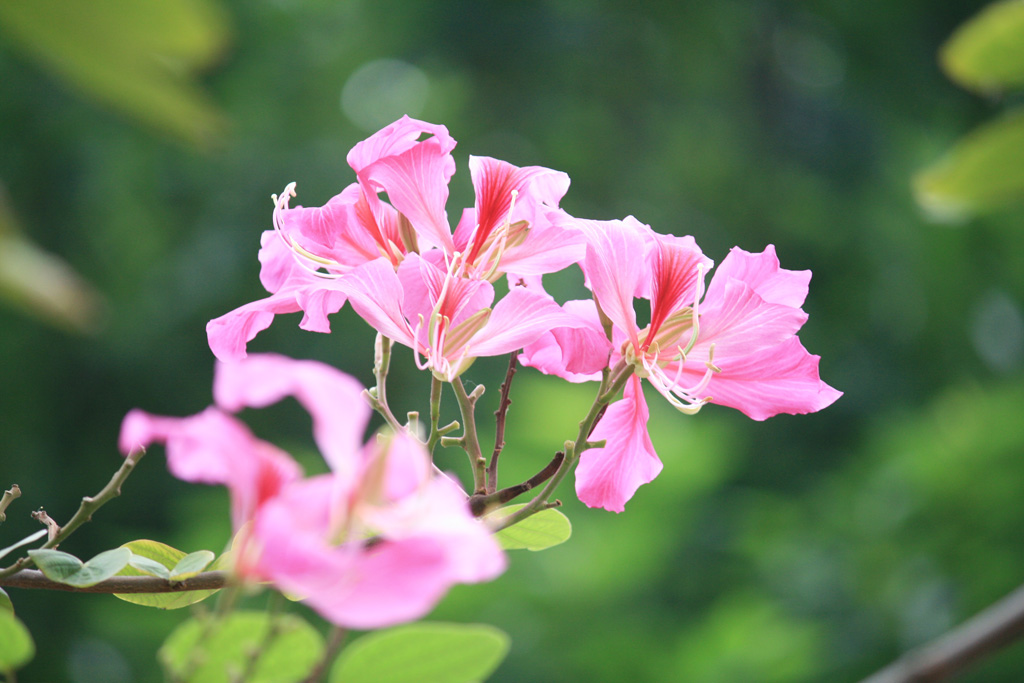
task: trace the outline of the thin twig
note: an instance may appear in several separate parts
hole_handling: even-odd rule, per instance
[[[442,381],[431,373],[431,384],[429,410],[430,420],[430,432],[426,446],[432,458],[434,449],[442,436],[446,433],[443,429],[439,427],[440,413],[440,406],[442,394]]]
[[[276,618],[281,611],[284,599],[281,593],[271,590],[266,611],[269,618],[267,631],[260,643],[252,648],[248,655],[245,668],[237,678],[237,683],[245,683],[253,678],[262,655],[267,651],[282,632],[281,620]]]
[[[20,488],[17,484],[13,484],[10,489],[6,490],[0,498],[0,523],[2,523],[6,518],[5,512],[9,505],[17,498],[21,496],[21,492]]]
[[[580,456],[588,447],[588,439],[601,416],[603,416],[607,406],[623,387],[628,379],[633,373],[633,369],[623,360],[613,370],[605,372],[597,394],[587,414],[580,423],[575,441],[567,440],[564,449],[564,458],[554,474],[550,478],[542,491],[522,508],[501,520],[496,530],[509,527],[550,506],[548,502],[561,481],[576,464]]]
[[[528,480],[520,484],[502,489],[493,493],[482,495],[478,494],[470,497],[469,503],[471,514],[478,517],[485,515],[494,505],[502,505],[542,484],[553,476],[561,465],[564,459],[564,453],[560,451],[556,453],[553,459],[539,472]]]
[[[486,471],[486,492],[491,495],[497,491],[497,476],[499,456],[505,445],[505,431],[507,412],[511,404],[509,396],[511,383],[517,369],[518,350],[511,352],[509,359],[509,364],[506,376],[500,388],[500,396],[499,405],[495,413],[496,421],[495,444],[491,459]]]
[[[328,642],[325,648],[323,656],[309,676],[305,679],[304,683],[321,683],[331,663],[335,658],[347,638],[348,630],[338,626],[333,626],[330,632]]]
[[[36,511],[31,512],[30,516],[44,526],[47,531],[48,540],[53,540],[61,531],[59,524],[48,515],[44,510],[41,509]]]
[[[116,576],[91,586],[79,587],[53,581],[37,570],[23,569],[13,574],[0,578],[0,586],[30,589],[40,589],[81,593],[129,594],[148,593],[175,593],[196,590],[216,590],[227,586],[232,575],[224,571],[209,571],[181,581],[172,582],[156,576]]]
[[[382,415],[393,430],[397,433],[404,431],[402,425],[392,413],[387,400],[386,381],[390,363],[392,343],[390,339],[378,333],[375,343],[374,373],[376,381],[376,385],[373,390],[369,390],[364,393],[368,398],[373,409]]]
[[[483,385],[477,386],[471,394],[467,394],[461,379],[457,377],[451,383],[459,404],[463,421],[463,434],[459,439],[459,444],[466,452],[469,457],[474,479],[474,494],[486,493],[486,462],[482,454],[475,422],[475,404],[483,392]],[[443,436],[442,445],[446,442]]]
[[[966,622],[934,640],[906,654],[885,668],[866,679],[861,683],[929,683],[948,680],[975,662],[993,653],[1024,635],[1024,586],[1021,586],[998,602],[990,606]]]
[[[79,508],[68,522],[58,532],[42,545],[41,549],[55,548],[66,539],[79,527],[91,519],[93,513],[121,493],[121,486],[134,469],[136,465],[146,452],[142,449],[138,449],[129,454],[107,484],[94,496],[83,497]],[[0,580],[23,569],[32,563],[29,557],[25,555],[12,565],[0,571]]]

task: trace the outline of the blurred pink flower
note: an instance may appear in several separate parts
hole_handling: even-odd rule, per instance
[[[226,485],[232,498],[232,522],[236,532],[236,572],[251,579],[270,581],[280,589],[299,596],[328,619],[345,627],[364,629],[386,626],[422,617],[453,584],[489,580],[504,571],[505,557],[487,527],[470,514],[465,493],[444,475],[434,475],[427,452],[418,440],[404,433],[382,435],[360,446],[370,412],[359,382],[327,365],[266,354],[217,367],[214,385],[215,405],[195,416],[183,418],[159,417],[135,409],[124,418],[119,445],[124,453],[158,442],[166,444],[169,467],[174,475],[187,481]],[[303,480],[299,466],[286,453],[257,438],[230,413],[246,407],[264,407],[287,396],[295,397],[312,416],[314,437],[332,472]]]

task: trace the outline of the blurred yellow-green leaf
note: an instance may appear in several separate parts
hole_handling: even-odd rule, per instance
[[[524,549],[537,551],[558,545],[568,540],[573,532],[570,520],[557,509],[545,509],[510,527],[498,531],[494,536],[505,550]],[[507,517],[525,506],[525,504],[515,504],[497,510],[488,517],[495,519]]]
[[[7,593],[0,587],[0,611],[5,611],[13,615],[14,613],[13,603],[11,601]]]
[[[285,683],[304,680],[321,656],[324,648],[322,636],[307,622],[296,615],[284,614],[273,616],[267,613],[238,611],[212,625],[196,618],[183,622],[173,631],[159,651],[158,657],[172,679],[200,683],[226,683],[243,679],[251,683]]]
[[[0,190],[0,300],[16,307],[27,313],[57,326],[81,332],[93,331],[97,326],[102,303],[98,293],[63,261],[40,248],[23,235],[1,189]]]
[[[940,60],[949,77],[964,87],[984,93],[998,93],[1007,89],[1024,85],[1024,3],[1017,0],[1005,0],[990,5],[958,29],[943,47],[940,53]]]
[[[439,683],[467,683],[485,680],[503,660],[509,648],[509,638],[502,630],[483,624],[466,624],[431,622],[422,622],[374,632],[359,639],[345,649],[332,668],[329,679],[330,683],[417,683],[424,681]]]
[[[980,127],[961,140],[937,162],[918,173],[913,180],[915,194],[919,204],[937,219],[951,221],[963,220],[973,214],[988,211],[1024,195],[1024,110],[1017,109],[1004,117]]]
[[[194,72],[211,64],[224,50],[228,36],[228,21],[218,4],[210,0],[163,0],[159,2],[137,2],[133,0],[95,0],[85,3],[74,0],[35,0],[31,2],[0,2],[0,32],[16,46],[60,76],[83,94],[115,108],[140,121],[201,146],[215,139],[223,129],[223,117],[194,83]]]
[[[35,653],[35,648],[32,638],[24,624],[14,616],[12,612],[0,612],[0,671],[7,673],[22,666],[32,659]]]

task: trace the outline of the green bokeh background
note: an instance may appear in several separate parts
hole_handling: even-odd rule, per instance
[[[931,223],[914,202],[909,180],[969,130],[1002,110],[1006,102],[974,96],[949,83],[935,60],[940,45],[983,3],[926,1],[716,2],[557,0],[520,2],[231,0],[221,7],[229,30],[216,59],[199,74],[201,86],[228,124],[199,145],[89,98],[0,31],[0,180],[26,234],[93,284],[106,301],[101,327],[91,336],[64,332],[12,308],[0,308],[0,486],[19,483],[24,493],[0,529],[1,546],[37,529],[27,512],[43,506],[59,522],[102,486],[119,463],[116,441],[120,420],[131,407],[174,416],[196,413],[209,404],[213,359],[205,343],[205,321],[262,295],[256,257],[261,231],[270,227],[271,195],[296,180],[299,204],[320,205],[354,179],[344,157],[352,145],[403,113],[446,125],[458,142],[449,217],[473,202],[466,158],[474,153],[567,171],[573,183],[563,205],[573,215],[604,219],[634,215],[661,232],[692,234],[716,262],[735,244],[753,252],[775,243],[784,267],[814,271],[802,338],[843,398],[823,413],[756,422],[714,405],[689,419],[650,395],[652,438],[666,468],[617,515],[580,506],[567,483],[560,492],[576,530],[570,542],[544,553],[514,552],[508,573],[492,585],[455,588],[431,618],[492,623],[510,633],[514,646],[493,681],[854,681],[961,621],[1024,582],[1024,320],[1024,208],[1018,205],[953,225]],[[19,681],[160,681],[154,650],[188,611],[156,612],[105,597],[11,591],[17,612],[33,632],[40,652]],[[155,448],[116,500],[61,548],[83,557],[137,538],[156,538],[186,551],[222,548],[229,533],[225,492],[173,480]],[[504,467],[509,483],[536,472],[573,432],[594,391],[523,370],[516,379]],[[373,333],[349,308],[334,316],[331,335],[302,332],[296,316],[281,317],[249,347],[329,362],[369,382]],[[306,415],[292,402],[244,416],[257,432],[317,467]],[[425,408],[426,386],[403,349],[392,372],[395,413]],[[1024,670],[1024,646],[1017,644],[972,670],[965,681],[1019,681]],[[480,414],[494,410],[504,360],[484,358],[467,377],[488,387]],[[464,461],[446,452],[441,464],[464,474]],[[558,279],[564,293],[580,285],[572,276]]]

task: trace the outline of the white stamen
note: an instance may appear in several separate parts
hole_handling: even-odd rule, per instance
[[[290,251],[295,262],[302,268],[314,276],[327,279],[336,279],[341,277],[342,273],[330,272],[323,272],[320,268],[342,268],[341,264],[333,260],[318,256],[302,247],[286,234],[282,226],[280,213],[289,209],[290,198],[296,196],[295,188],[296,182],[290,182],[281,195],[272,195],[275,205],[272,221],[275,232]]]

